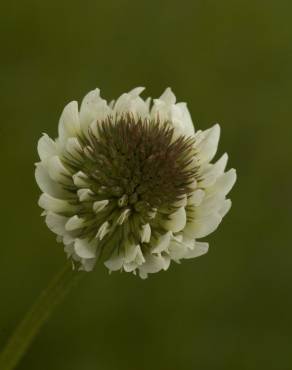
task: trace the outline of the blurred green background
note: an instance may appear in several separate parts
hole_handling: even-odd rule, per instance
[[[0,70],[1,102],[0,148],[1,168],[0,329],[0,346],[4,343],[19,320],[53,275],[65,261],[63,250],[45,225],[37,205],[39,192],[34,179],[34,164],[37,160],[36,143],[42,132],[56,136],[58,119],[65,103],[75,99],[80,100],[91,88],[100,87],[105,98],[109,100],[136,86],[147,86],[145,96],[159,96],[166,86],[172,86],[180,101],[187,101],[196,127],[204,129],[218,121],[223,126],[219,153],[228,152],[230,157],[229,167],[238,168],[238,181],[231,195],[234,206],[216,233],[209,237],[210,251],[206,256],[176,265],[143,281],[129,274],[109,274],[101,264],[79,284],[45,326],[20,365],[19,370],[59,369],[66,370],[214,370],[285,370],[292,369],[291,265],[292,257],[290,230],[292,207],[291,189],[292,135],[292,42],[291,1],[247,0],[113,1],[19,1],[11,0],[1,5],[0,34],[1,49]]]

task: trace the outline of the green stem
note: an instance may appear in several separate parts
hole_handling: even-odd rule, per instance
[[[0,370],[11,370],[15,368],[27,350],[42,326],[49,317],[53,310],[62,300],[73,285],[80,276],[84,275],[85,273],[73,271],[71,263],[67,262],[63,268],[56,274],[46,289],[41,294],[30,310],[26,314],[23,319],[16,328],[0,355]]]

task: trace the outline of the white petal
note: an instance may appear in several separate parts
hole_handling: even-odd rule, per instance
[[[135,271],[138,266],[138,264],[134,262],[130,262],[132,263],[125,263],[123,264],[123,268],[125,272],[131,272]]]
[[[177,240],[177,238],[174,238],[171,242],[169,246],[169,254],[171,257],[173,259],[177,261],[178,261],[183,258],[184,258],[185,255],[189,250],[188,246],[186,245],[181,241]]]
[[[140,244],[137,249],[136,257],[135,258],[135,262],[138,264],[136,265],[140,265],[144,263],[145,261],[145,259],[141,249]]]
[[[204,218],[213,213],[217,213],[223,207],[225,200],[224,195],[215,193],[210,196],[205,197],[202,203],[195,209],[194,213],[196,218]]]
[[[49,175],[47,170],[42,162],[40,162],[36,164],[35,176],[36,180],[36,181],[40,189],[45,193],[47,193],[52,196],[56,198],[65,198],[68,196],[68,192],[67,192],[62,188],[60,184],[51,179]]]
[[[190,136],[194,135],[194,128],[192,120],[189,112],[187,108],[186,103],[180,102],[182,103],[175,104],[176,98],[170,88],[168,87],[159,99],[154,99],[153,106],[151,112],[151,118],[155,119],[159,118],[161,122],[166,121],[170,121],[174,128],[174,138],[176,138],[180,135]]]
[[[57,199],[53,197],[48,194],[45,193],[40,196],[39,201],[38,203],[40,207],[48,211],[50,211],[58,213],[63,213],[72,212],[76,211],[76,206],[74,205],[69,204],[69,202],[65,200]]]
[[[201,142],[196,146],[200,160],[201,164],[208,162],[212,160],[217,151],[220,134],[220,128],[219,124],[214,125],[214,126],[200,134],[202,138]]]
[[[88,128],[86,133],[84,134],[88,136],[89,136],[90,131],[95,137],[95,138],[99,138],[100,136],[99,130],[98,130],[100,122],[96,120],[92,121],[89,125],[89,128]],[[85,129],[83,130],[85,131]]]
[[[232,205],[232,203],[230,199],[226,199],[223,204],[219,211],[219,215],[220,214],[222,218],[228,213]]]
[[[208,252],[209,245],[207,244],[209,243],[201,242],[197,242],[196,240],[194,248],[187,253],[184,257],[186,259],[188,259],[198,257]]]
[[[199,186],[205,188],[213,185],[219,176],[223,174],[227,163],[228,157],[226,153],[214,164],[206,164],[208,165],[202,167],[202,171],[198,174],[203,178],[199,183]]]
[[[83,258],[87,259],[90,258],[95,258],[96,256],[96,254],[97,242],[94,240],[90,242],[88,240],[84,239],[76,239],[74,245],[76,254],[80,257]]]
[[[171,89],[172,88],[167,88],[164,92],[158,99],[154,99],[153,101],[153,105],[151,111],[151,117],[156,120],[158,117],[161,122],[166,121],[171,121],[172,119],[172,106],[173,108],[176,101],[176,98]]]
[[[79,189],[77,192],[78,197],[80,201],[80,202],[87,201],[91,200],[93,195],[95,194],[89,189]]]
[[[153,120],[158,120],[162,123],[165,121],[171,121],[171,106],[170,106],[164,102],[158,99],[154,99],[153,102],[153,104],[150,115]]]
[[[215,213],[204,218],[196,219],[193,221],[187,224],[186,229],[185,227],[184,232],[188,237],[193,238],[202,238],[206,236],[216,230],[222,219],[222,218],[219,214]]]
[[[145,100],[145,104],[147,108],[147,111],[150,112],[151,99],[152,101],[151,97],[149,97]]]
[[[180,207],[178,210],[173,213],[169,215],[169,220],[167,220],[164,224],[165,228],[172,231],[173,233],[178,232],[184,228],[186,224],[186,214],[185,209],[184,207]]]
[[[120,215],[117,220],[117,224],[121,225],[128,219],[129,215],[131,212],[131,210],[129,209],[125,209]]]
[[[123,94],[119,97],[115,103],[114,108],[114,114],[120,114],[131,113],[135,115],[137,117],[141,117],[143,118],[148,116],[149,110],[147,105],[143,99],[139,96],[140,94],[144,89],[139,87],[134,89],[128,93]]]
[[[171,120],[175,128],[179,129],[180,132],[186,136],[193,136],[195,131],[194,132],[194,127],[189,113],[186,107],[186,103],[179,103],[177,104],[172,106],[171,109]]]
[[[138,97],[145,89],[145,87],[137,87],[133,89],[128,92],[128,94],[132,96],[133,97]]]
[[[79,171],[72,176],[75,186],[83,188],[87,188],[88,186],[88,179],[89,179],[87,175],[81,171]]]
[[[79,142],[79,141],[76,137],[72,137],[68,139],[66,145],[66,149],[71,155],[77,159],[81,160],[83,159],[82,152],[83,152],[82,147]]]
[[[37,147],[38,153],[41,160],[45,160],[45,159],[50,157],[56,154],[57,150],[56,148],[56,144],[47,134],[43,134],[43,136],[39,139]]]
[[[176,103],[176,97],[174,93],[172,91],[170,87],[169,87],[167,88],[166,88],[162,95],[159,98],[159,100],[164,102],[169,105],[172,105]]]
[[[78,108],[78,103],[75,101],[73,101],[68,104],[65,107],[61,115],[58,128],[60,141],[64,144],[65,140],[70,137],[74,137],[80,134],[80,126]]]
[[[139,271],[145,274],[151,273],[155,273],[163,269],[163,270],[167,270],[169,266],[170,262],[170,260],[169,256],[165,256],[159,255],[158,256],[150,254],[145,255],[145,263],[143,264],[139,267]]]
[[[121,269],[123,265],[124,260],[124,256],[120,253],[117,252],[113,254],[108,260],[104,262],[105,266],[111,271],[116,271]]]
[[[62,183],[67,184],[72,184],[72,180],[69,171],[65,168],[60,159],[58,156],[54,156],[46,160],[45,164],[49,174],[52,180]]]
[[[195,131],[193,122],[189,111],[187,107],[187,104],[183,102],[179,103],[175,105],[181,110],[181,118],[184,124],[185,130],[186,135],[189,136],[194,135]]]
[[[96,235],[96,238],[100,240],[102,240],[106,234],[110,231],[110,225],[108,221],[105,221],[100,227]]]
[[[166,250],[167,250],[168,247],[172,236],[172,232],[170,231],[168,231],[168,232],[159,237],[159,238],[156,244],[152,250],[152,253],[160,253]]]
[[[72,216],[74,217],[69,218],[69,219],[66,224],[65,227],[67,231],[70,231],[81,228],[84,226],[84,219],[83,219],[76,215]]]
[[[100,92],[99,88],[89,92],[84,98],[81,105],[80,112],[80,122],[81,128],[84,134],[88,137],[88,131],[91,123],[103,120],[111,113],[111,110],[108,106],[106,101],[100,97]]]
[[[134,253],[134,259],[131,255],[130,262],[127,262],[126,258],[123,265],[123,267],[126,272],[130,272],[135,271],[137,267],[138,267],[145,262],[145,260],[143,254],[139,245],[138,244],[135,248]]]
[[[125,263],[129,263],[133,261],[136,257],[139,249],[141,247],[138,245],[133,244],[129,244],[125,246],[125,260],[124,258]]]
[[[48,212],[48,213],[45,220],[48,227],[48,228],[56,234],[62,236],[65,234],[66,234],[65,226],[66,222],[67,224],[68,218],[57,214],[52,212]]]
[[[219,193],[224,196],[227,195],[232,188],[236,180],[236,173],[235,169],[230,169],[230,170],[219,177],[214,185],[208,189],[208,193]]]
[[[97,201],[93,203],[93,209],[95,213],[101,212],[109,203],[109,200],[103,200],[101,201]]]
[[[151,228],[149,224],[148,223],[142,226],[141,237],[141,242],[144,243],[149,243],[151,236]]]
[[[198,189],[194,191],[188,199],[188,205],[192,205],[196,206],[200,205],[205,195],[205,193],[202,189]]]

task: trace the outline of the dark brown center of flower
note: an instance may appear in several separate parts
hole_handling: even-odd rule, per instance
[[[97,188],[104,189],[104,193],[110,197],[123,197],[120,201],[123,205],[127,203],[133,205],[135,209],[145,208],[156,208],[165,207],[172,204],[184,194],[188,194],[194,178],[195,168],[191,164],[194,156],[191,148],[193,144],[193,138],[188,138],[181,136],[174,140],[174,131],[168,123],[152,122],[141,119],[136,120],[132,115],[127,115],[117,119],[110,117],[105,122],[97,122],[98,137],[91,132],[89,145],[90,159],[82,170],[96,182]]]
[[[121,117],[115,117],[109,116],[106,120],[96,122],[96,127],[91,127],[88,137],[78,138],[84,151],[79,155],[83,160],[65,161],[73,174],[81,170],[86,176],[88,187],[93,194],[91,202],[83,202],[80,214],[89,220],[88,225],[81,236],[90,235],[94,237],[98,228],[107,220],[116,229],[116,225],[124,225],[123,231],[119,230],[119,238],[123,238],[125,232],[127,237],[139,238],[142,225],[149,223],[153,232],[157,231],[163,233],[161,229],[161,219],[166,219],[175,209],[175,202],[191,192],[196,172],[196,167],[193,161],[194,153],[192,148],[194,143],[193,138],[182,136],[174,137],[174,130],[169,122],[152,121],[140,118],[136,119],[133,115],[128,114]],[[108,201],[107,207],[96,215],[93,215],[92,202],[104,200]],[[124,223],[125,218],[131,222]]]

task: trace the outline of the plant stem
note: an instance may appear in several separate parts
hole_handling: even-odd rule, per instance
[[[38,333],[41,327],[49,317],[53,310],[62,300],[73,285],[84,273],[73,271],[71,263],[68,261],[65,265],[54,277],[47,287],[41,294],[32,307],[27,313],[16,328],[0,355],[0,370],[11,370],[15,368],[31,344],[34,338]]]

